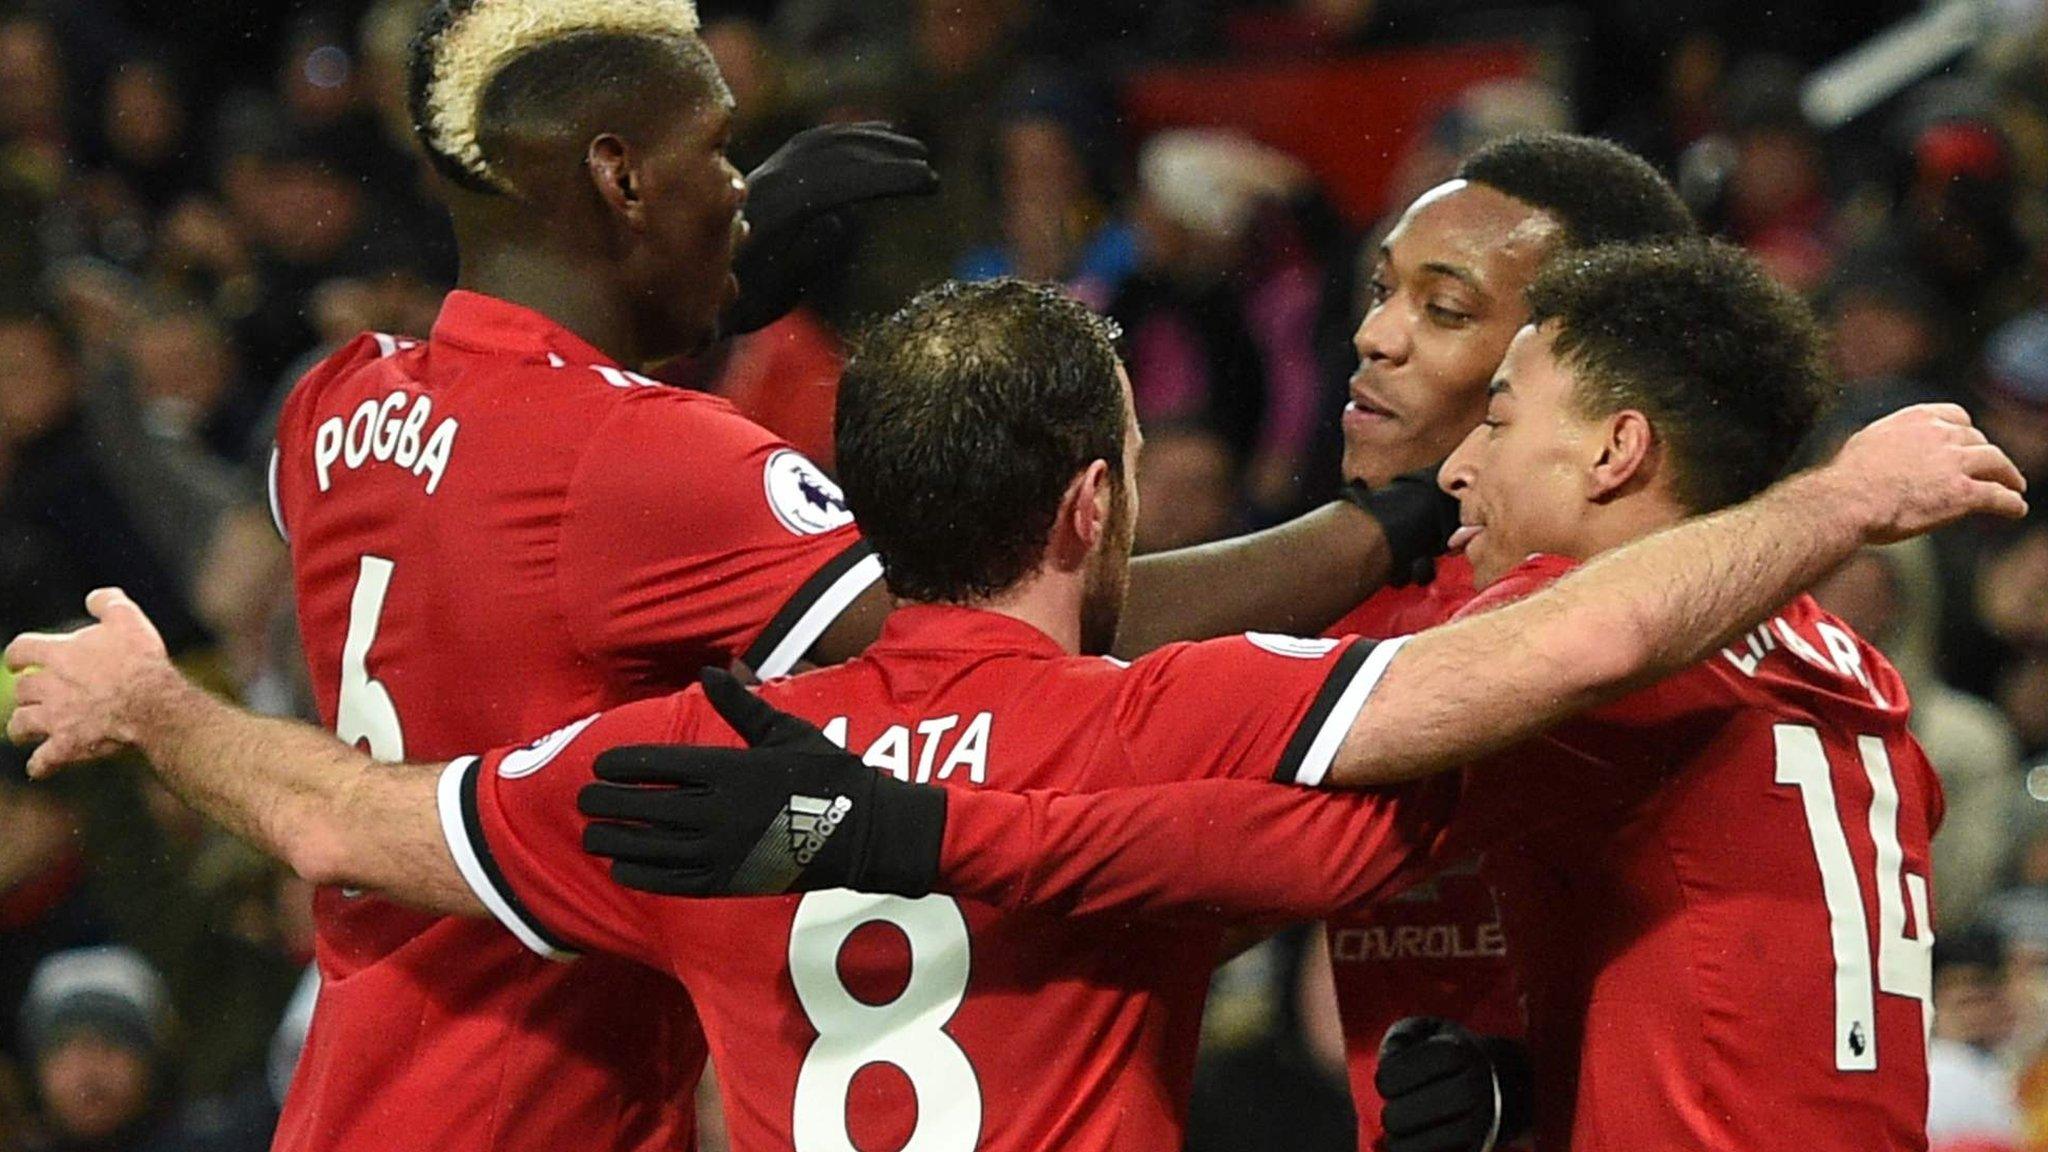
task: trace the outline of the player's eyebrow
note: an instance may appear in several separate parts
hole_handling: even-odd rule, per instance
[[[1504,377],[1496,377],[1488,386],[1487,394],[1489,399],[1499,396],[1511,394],[1512,390],[1509,381]]]
[[[1423,272],[1451,277],[1465,284],[1475,291],[1485,293],[1486,289],[1475,272],[1465,267],[1442,262],[1427,262],[1420,267]]]

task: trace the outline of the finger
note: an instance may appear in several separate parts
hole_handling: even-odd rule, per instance
[[[640,789],[651,794],[706,795],[724,780],[742,773],[758,774],[767,770],[763,762],[779,762],[780,756],[766,755],[747,748],[703,747],[688,745],[625,745],[602,752],[592,766],[597,778],[618,786],[653,786]]]
[[[729,767],[729,761],[744,756],[744,750],[673,745],[642,744],[620,746],[606,750],[595,759],[593,770],[598,779],[617,784],[661,785],[674,788],[687,786],[700,789],[706,786],[709,772]]]
[[[1972,421],[1967,411],[1959,405],[1951,402],[1933,402],[1913,405],[1899,411],[1895,416],[1902,421],[1913,419],[1927,419],[1947,423],[1970,425]]]
[[[96,619],[108,624],[156,636],[155,626],[141,607],[119,587],[96,589],[87,597],[87,610]]]
[[[929,151],[923,140],[884,121],[863,121],[826,127],[820,131],[835,143],[844,142],[874,143],[901,149],[915,148],[921,155]]]
[[[611,875],[615,882],[625,887],[662,895],[687,896],[711,895],[710,872],[705,868],[664,868],[616,860],[611,866]]]
[[[700,672],[700,683],[707,701],[737,734],[750,745],[758,744],[773,734],[776,711],[726,671],[708,667]]]
[[[654,829],[643,826],[603,822],[594,822],[586,826],[583,837],[583,848],[586,853],[615,859],[667,866],[682,865],[700,865],[705,863],[704,837],[689,829]]]
[[[1483,1146],[1485,1130],[1474,1131],[1472,1125],[1452,1124],[1436,1130],[1410,1133],[1391,1140],[1389,1144],[1390,1152],[1473,1152]]]
[[[1959,444],[1967,446],[1989,444],[1988,438],[1982,430],[1970,425],[1949,424],[1950,436]]]
[[[1977,481],[1976,499],[1973,506],[1980,512],[2010,519],[2022,519],[2028,515],[2029,505],[2024,497],[2010,488],[1996,483]]]
[[[89,592],[85,601],[87,613],[97,620],[104,620],[108,614],[115,606],[124,602],[132,607],[132,603],[120,587],[100,587]]]
[[[7,735],[12,742],[18,745],[25,745],[45,739],[49,734],[48,721],[42,708],[34,705],[19,704],[7,720]]]
[[[699,675],[707,699],[739,736],[754,747],[798,742],[810,737],[823,738],[817,729],[799,718],[774,708],[721,669],[706,668]]]
[[[14,698],[16,708],[48,702],[52,689],[48,686],[54,681],[53,677],[24,672],[14,678]]]
[[[1965,473],[1974,479],[1998,483],[2016,492],[2024,492],[2026,485],[2025,477],[2005,452],[1995,446],[1987,443],[1962,449]]]
[[[32,753],[26,765],[26,774],[33,780],[44,780],[54,774],[60,767],[51,754],[49,745],[45,744]]]
[[[1379,1047],[1379,1056],[1381,1060],[1419,1044],[1435,1033],[1438,1021],[1430,1017],[1412,1016],[1398,1020],[1388,1028]]]
[[[1410,1093],[1427,1085],[1452,1078],[1466,1071],[1476,1061],[1470,1052],[1448,1042],[1427,1042],[1402,1054],[1399,1059],[1383,1062],[1376,1074],[1375,1084],[1384,1096],[1390,1097]]]
[[[48,662],[49,655],[65,640],[65,636],[43,633],[22,633],[9,643],[3,656],[8,670],[20,673]]]
[[[1390,1134],[1405,1134],[1442,1126],[1453,1126],[1454,1121],[1475,1115],[1483,1109],[1491,1120],[1492,1090],[1490,1079],[1484,1082],[1474,1075],[1459,1082],[1449,1082],[1391,1101],[1383,1111],[1383,1123]]]
[[[674,826],[693,825],[703,822],[698,815],[703,806],[695,804],[692,797],[675,788],[653,788],[608,784],[591,784],[578,791],[578,809],[584,816],[599,819]]]
[[[27,773],[31,779],[42,780],[51,777],[65,767],[88,757],[88,750],[67,739],[59,737],[46,740],[33,752],[27,765]]]

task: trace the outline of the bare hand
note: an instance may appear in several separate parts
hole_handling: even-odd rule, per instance
[[[8,736],[17,743],[42,742],[29,759],[28,775],[41,780],[70,765],[106,757],[136,742],[137,722],[154,694],[184,682],[171,664],[159,632],[139,607],[118,588],[101,588],[86,597],[87,611],[99,622],[69,634],[24,633],[5,648],[5,666],[18,673],[15,710],[7,725]]]
[[[1888,543],[1923,534],[1977,512],[2019,519],[2027,513],[2024,478],[2003,451],[1988,442],[1961,407],[1951,404],[1925,404],[1908,407],[1882,418],[1852,436],[1823,471],[1840,484],[1844,496],[1862,508],[1866,543]]]

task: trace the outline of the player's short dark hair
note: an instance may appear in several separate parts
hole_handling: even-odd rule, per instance
[[[1650,163],[1617,144],[1593,137],[1559,132],[1537,132],[1504,137],[1479,148],[1461,163],[1456,176],[1488,186],[1550,215],[1561,223],[1566,248],[1586,248],[1608,243],[1670,240],[1698,235],[1697,223],[1674,188]]]
[[[451,74],[441,51],[443,38],[481,3],[549,4],[561,0],[437,0],[409,45],[408,101],[415,134],[435,169],[459,187],[486,194],[504,192],[508,182],[494,169],[510,136],[537,131],[629,130],[691,107],[673,103],[675,94],[726,95],[714,61],[694,31],[656,32],[638,28],[611,28],[602,23],[602,4],[592,4],[592,25],[544,37],[491,64]],[[452,128],[437,111],[454,86],[467,86],[474,121]]]
[[[1575,373],[1580,410],[1595,417],[1633,408],[1647,415],[1673,461],[1673,494],[1691,513],[1708,512],[1749,498],[1784,473],[1834,392],[1824,369],[1821,334],[1807,305],[1741,250],[1724,242],[1696,240],[1670,244],[1606,246],[1562,256],[1545,267],[1527,292],[1534,324],[1555,323],[1554,353]]]
[[[1030,573],[1042,559],[1063,494],[1076,475],[1099,458],[1121,478],[1126,412],[1118,371],[1115,325],[1053,288],[1008,278],[975,283],[948,282],[929,289],[860,336],[840,382],[836,416],[836,457],[846,497],[862,532],[881,558],[888,586],[897,597],[921,602],[969,602],[996,594]]]

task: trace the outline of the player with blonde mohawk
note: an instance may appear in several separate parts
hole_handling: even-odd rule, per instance
[[[585,3],[474,3],[444,7],[447,18],[424,31],[426,50],[418,58],[428,69],[414,89],[415,115],[423,143],[449,176],[466,185],[472,180],[483,190],[514,192],[509,182],[493,172],[480,138],[485,90],[506,64],[526,51],[575,33],[669,39],[689,36],[699,29],[698,13],[691,0],[593,0]]]
[[[636,369],[774,319],[793,306],[839,212],[859,202],[932,190],[936,181],[919,142],[869,124],[806,131],[745,180],[723,155],[733,102],[683,0],[442,0],[415,37],[409,87],[418,135],[442,181],[461,251],[460,280],[430,334],[368,333],[318,366],[293,390],[280,422],[271,491],[280,529],[290,539],[301,628],[322,720],[343,738],[390,762],[453,754],[483,738],[517,743],[606,707],[689,683],[699,667],[743,657],[771,674],[804,657],[843,659],[877,631],[878,567],[824,473],[718,398],[654,385]],[[322,994],[274,1146],[282,1152],[540,1152],[566,1148],[674,1152],[690,1149],[705,1042],[688,998],[646,969],[605,959],[551,964],[499,929],[421,913],[347,888],[322,887],[315,898]]]

